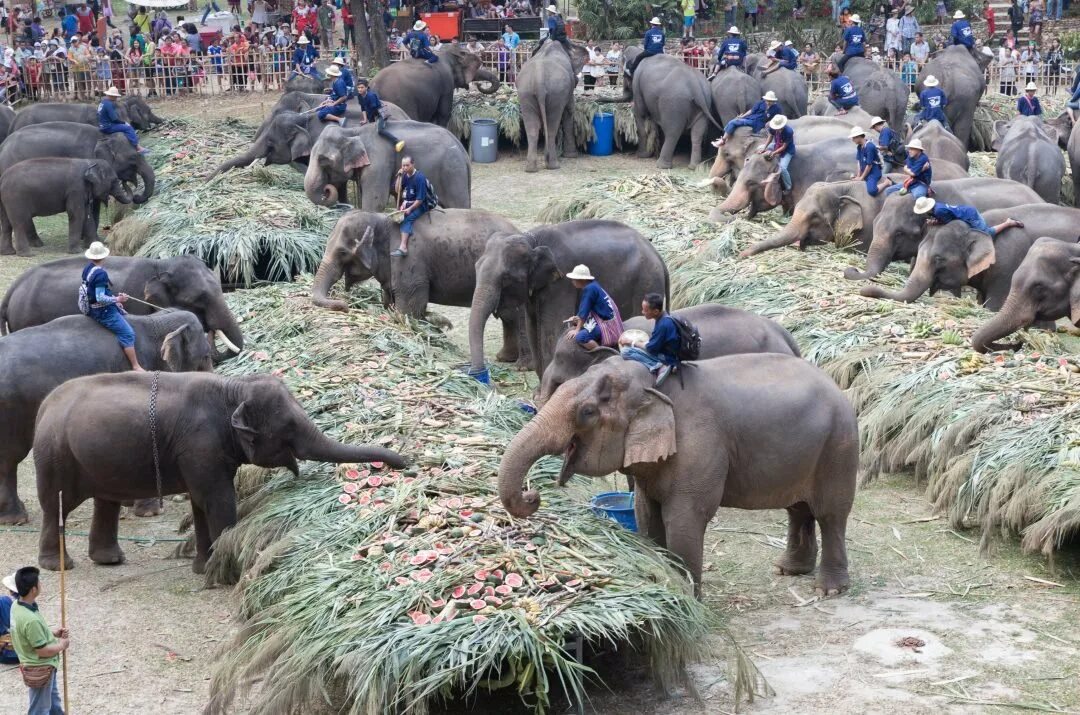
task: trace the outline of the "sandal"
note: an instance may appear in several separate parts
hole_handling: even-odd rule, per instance
[[[408,251],[398,248],[391,252],[391,257],[404,257],[408,255]]]

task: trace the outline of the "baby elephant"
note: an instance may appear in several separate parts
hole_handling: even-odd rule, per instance
[[[97,232],[100,203],[107,202],[110,196],[125,204],[132,203],[132,196],[107,162],[94,159],[41,158],[22,161],[5,171],[0,182],[0,255],[31,256],[30,245],[40,246],[41,242],[34,227],[33,218],[68,212],[68,252],[74,253],[98,239]]]

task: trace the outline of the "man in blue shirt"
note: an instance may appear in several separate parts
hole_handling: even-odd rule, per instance
[[[114,296],[111,291],[109,276],[102,265],[111,252],[100,242],[94,241],[84,255],[89,262],[82,271],[82,281],[89,309],[88,316],[115,334],[133,371],[144,371],[138,361],[135,351],[135,335],[122,310],[122,304],[129,299],[123,292]]]
[[[574,341],[588,350],[594,350],[604,342],[601,322],[612,321],[617,315],[615,303],[594,278],[586,265],[580,263],[566,276],[580,292],[578,313],[567,320],[571,327],[566,336],[568,340]]]
[[[947,130],[952,131],[944,110],[948,103],[946,95],[940,88],[940,81],[933,75],[928,75],[924,82],[924,90],[920,93],[918,102],[920,110],[914,117],[916,129],[921,124],[936,120],[940,122]]]
[[[720,140],[716,142],[716,146],[722,146],[737,128],[745,126],[751,128],[752,133],[758,133],[776,116],[780,114],[780,108],[777,104],[777,97],[774,92],[770,90],[754,105],[747,111],[728,122],[724,129],[724,133]]]
[[[290,76],[304,75],[308,75],[321,80],[316,65],[316,61],[318,57],[318,52],[305,35],[301,35],[297,41],[292,61],[293,67],[293,74]]]
[[[735,67],[741,69],[748,50],[747,44],[741,36],[740,30],[736,26],[731,26],[728,31],[728,36],[723,42],[720,47],[720,68]]]
[[[18,597],[17,588],[15,581],[15,573],[4,577],[2,581],[3,588],[0,592],[0,664],[11,665],[19,663],[18,657],[12,645],[10,633],[10,617],[11,609]]]
[[[861,20],[859,15],[855,14],[850,17],[851,24],[843,33],[844,50],[842,55],[838,60],[838,67],[841,72],[852,57],[861,57],[865,56],[866,44],[866,37],[865,33],[861,27]]]
[[[365,123],[376,122],[378,135],[390,141],[395,146],[395,151],[400,153],[405,148],[405,142],[386,130],[385,108],[377,94],[369,88],[369,80],[361,78],[357,86],[357,99],[365,115]]]
[[[353,96],[356,92],[356,80],[351,70],[348,65],[348,60],[344,57],[336,54],[331,63],[337,66],[341,72],[341,77],[345,80],[350,96]]]
[[[326,74],[333,80],[329,93],[329,97],[317,108],[316,113],[320,121],[330,121],[335,122],[344,127],[346,123],[346,104],[350,96],[349,86],[343,76],[340,67],[332,63],[326,70]]]
[[[789,126],[787,116],[778,113],[769,123],[768,142],[760,151],[770,161],[778,157],[777,172],[781,181],[782,193],[787,194],[792,190],[792,181],[788,168],[795,154],[795,139],[793,129]]]
[[[404,216],[400,228],[400,246],[390,254],[394,257],[404,257],[408,255],[408,243],[413,231],[413,225],[428,209],[427,179],[421,172],[417,170],[412,158],[408,156],[403,156],[401,162],[400,182],[401,190],[401,202],[398,211]]]
[[[884,190],[887,196],[896,193],[900,195],[905,195],[909,193],[916,198],[927,197],[932,179],[932,170],[929,159],[925,154],[921,143],[917,138],[911,140],[907,146],[908,155],[903,172],[908,177],[903,183],[890,186]]]
[[[404,41],[404,45],[408,50],[412,58],[424,60],[430,64],[435,64],[438,60],[438,56],[430,49],[430,38],[427,32],[427,24],[421,20],[417,20],[414,24],[412,29],[405,36]]]
[[[1037,87],[1033,82],[1029,82],[1025,88],[1025,94],[1019,97],[1017,103],[1017,108],[1020,115],[1025,116],[1041,116],[1043,112],[1040,102],[1036,95]]]
[[[1000,224],[990,227],[975,207],[964,205],[952,205],[939,202],[927,196],[916,200],[914,207],[914,214],[925,216],[927,221],[931,225],[941,225],[957,220],[962,221],[974,230],[982,232],[993,238],[1002,231],[1012,227],[1023,228],[1024,224],[1016,219],[1008,218]]]
[[[887,174],[892,173],[904,165],[906,158],[906,151],[899,136],[887,123],[883,118],[874,116],[871,121],[871,128],[878,132],[879,138],[877,143],[879,154],[883,163],[883,172]]]
[[[841,74],[839,68],[835,65],[830,65],[828,73],[832,78],[829,91],[829,102],[838,110],[837,115],[844,115],[850,109],[858,105],[859,101],[858,95],[850,79],[845,75]]]
[[[546,9],[547,15],[546,25],[547,35],[537,45],[537,51],[549,39],[560,42],[566,50],[568,55],[572,56],[572,47],[566,33],[565,22],[563,18],[554,4],[549,4]]]
[[[97,110],[97,116],[99,129],[103,134],[123,133],[140,154],[145,154],[148,150],[140,147],[138,137],[134,129],[130,124],[121,121],[114,100],[122,95],[116,86],[110,86],[105,92]]]
[[[952,45],[960,45],[966,47],[971,53],[974,49],[975,41],[975,37],[969,22],[965,19],[965,15],[962,11],[958,10],[953,14],[954,21],[951,27],[950,36]]]
[[[650,21],[650,27],[645,33],[643,37],[643,50],[627,64],[627,73],[632,77],[638,65],[643,59],[663,53],[666,40],[665,36],[661,28],[661,22],[657,17],[653,17]]]
[[[850,131],[849,136],[856,145],[856,158],[858,163],[859,171],[850,178],[855,180],[864,181],[867,192],[871,197],[876,197],[882,188],[888,185],[888,179],[883,179],[882,165],[877,146],[867,138],[865,130],[859,127],[855,127]]]
[[[74,13],[67,13],[62,8],[61,13],[64,17],[61,21],[61,26],[64,38],[66,43],[70,44],[72,37],[76,34],[78,24]]]
[[[644,296],[642,304],[642,316],[655,322],[649,341],[643,346],[627,345],[619,349],[624,359],[635,361],[645,365],[650,371],[657,374],[656,384],[660,383],[677,363],[680,340],[677,326],[671,316],[663,310],[663,296],[658,293],[649,293]]]

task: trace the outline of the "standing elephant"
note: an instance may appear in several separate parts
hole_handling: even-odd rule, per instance
[[[720,124],[724,125],[753,107],[764,93],[758,79],[745,72],[737,71],[721,71],[709,79],[709,83],[713,106]],[[750,128],[746,127],[746,132],[750,133]]]
[[[58,102],[31,104],[16,115],[10,131],[16,131],[24,127],[47,122],[74,122],[98,127],[97,105]],[[155,125],[162,124],[165,120],[155,114],[145,99],[136,95],[128,95],[117,100],[116,105],[121,121],[131,124],[136,130],[145,131],[152,129]]]
[[[115,336],[86,316],[63,316],[47,324],[29,328],[0,339],[0,411],[5,416],[0,422],[0,524],[21,524],[29,519],[17,492],[17,466],[28,454],[33,443],[34,425],[39,405],[52,390],[68,380],[87,375],[129,371],[129,363],[119,348]],[[147,316],[129,316],[136,338],[135,349],[140,363],[146,370],[179,371],[212,371],[208,341],[197,318],[187,311],[170,310]]]
[[[953,45],[940,50],[932,55],[919,74],[915,89],[916,94],[922,93],[924,80],[931,75],[940,80],[942,89],[948,98],[945,113],[954,134],[965,150],[969,148],[975,110],[986,88],[984,73],[993,56],[982,53],[977,61],[965,47]],[[897,128],[901,124],[892,124]]]
[[[854,57],[845,64],[844,73],[851,81],[859,96],[859,107],[870,115],[883,117],[894,128],[903,127],[910,91],[897,72],[886,68],[870,59],[862,57]],[[840,56],[834,55],[830,61],[835,64]]]
[[[776,353],[801,357],[799,347],[789,332],[776,322],[750,312],[717,304],[702,304],[673,311],[673,315],[690,322],[699,331],[701,338],[699,359],[705,359],[743,353]],[[560,340],[557,344],[551,361],[546,368],[536,396],[538,406],[545,404],[562,384],[582,374],[591,366],[621,354],[614,348],[600,347],[590,351],[572,341]],[[623,322],[625,330],[637,329],[651,334],[654,322],[639,315]]]
[[[524,307],[530,352],[539,378],[553,356],[556,343],[567,333],[564,321],[578,311],[578,292],[564,276],[579,264],[586,264],[624,316],[637,314],[644,295],[650,291],[669,296],[668,270],[654,246],[636,230],[615,221],[588,220],[567,222],[536,228],[524,234],[492,237],[476,264],[476,287],[472,300],[469,324],[469,341],[472,371],[484,370],[484,328],[487,318],[497,311],[501,314]]]
[[[291,91],[283,94],[275,104],[261,124],[255,135],[256,140],[271,126],[273,117],[280,113],[289,112],[299,113],[308,112],[319,106],[326,98],[326,94],[316,94],[297,91]],[[366,115],[358,103],[348,102],[346,106],[346,117],[349,123],[354,126],[366,120]],[[388,111],[387,120],[406,120],[411,119],[398,107],[384,100],[383,105]]]
[[[962,286],[969,285],[976,289],[979,303],[992,311],[1000,310],[1008,294],[1013,274],[1037,239],[1043,236],[1075,244],[1080,223],[1080,210],[1041,203],[988,211],[982,216],[991,227],[1013,217],[1024,223],[1024,228],[1008,228],[992,238],[985,233],[971,229],[965,222],[957,221],[929,229],[925,238],[919,245],[915,264],[904,287],[898,291],[891,291],[874,284],[863,286],[859,293],[867,297],[912,302],[926,292],[946,291],[959,297]]]
[[[854,267],[846,268],[844,275],[848,280],[866,280],[877,276],[893,261],[906,261],[914,258],[926,231],[925,218],[914,213],[915,197],[894,195],[887,198],[881,205],[877,216],[873,221],[872,238],[868,252],[866,271],[860,271]],[[980,211],[1038,203],[1042,200],[1032,189],[1017,182],[993,178],[964,178],[933,183],[936,200],[953,205],[969,205]]]
[[[559,169],[559,139],[561,139],[563,153],[568,157],[577,156],[574,127],[574,104],[573,97],[578,75],[587,59],[587,49],[580,44],[572,43],[573,52],[568,54],[561,43],[547,42],[529,58],[519,71],[516,83],[522,119],[525,127],[528,146],[526,172],[535,172],[538,168],[537,148],[542,130],[544,137],[544,156],[547,169]]]
[[[1080,327],[1080,244],[1062,241],[1044,237],[1037,239],[1013,274],[1007,298],[998,312],[972,336],[972,348],[981,353],[1020,346],[1000,346],[993,342],[1039,322],[1051,323],[1065,316]]]
[[[764,74],[765,57],[759,54],[750,54],[745,58],[744,65],[745,71],[760,82],[761,93],[772,91],[777,95],[781,113],[791,119],[806,116],[808,107],[808,88],[805,80],[799,72],[781,67],[769,74]]]
[[[966,171],[970,168],[968,152],[966,146],[954,135],[944,128],[938,120],[931,120],[909,135],[908,140],[918,139],[924,148],[924,153],[932,160],[944,160],[961,167]]]
[[[180,308],[196,315],[206,331],[220,333],[231,350],[238,352],[243,348],[244,340],[238,323],[226,303],[218,276],[196,257],[182,256],[165,259],[114,256],[109,258],[108,271],[115,291],[142,298],[158,306]],[[86,259],[79,257],[47,262],[24,271],[9,288],[0,305],[0,335],[45,323],[58,317],[78,314],[77,296]],[[125,308],[132,315],[148,315],[152,309],[143,304],[130,301]]]
[[[66,212],[68,217],[68,252],[73,253],[97,240],[98,225],[94,218],[101,213],[92,208],[105,202],[111,197],[124,204],[132,203],[132,196],[108,163],[97,159],[70,159],[52,158],[23,160],[0,175],[0,255],[32,255],[29,246],[31,237],[37,245],[40,241],[32,219]]]
[[[682,558],[693,579],[695,595],[700,597],[704,532],[719,507],[788,510],[787,549],[776,564],[783,574],[812,573],[818,560],[815,521],[821,529],[822,557],[816,586],[823,595],[837,594],[849,585],[845,539],[846,523],[853,502],[859,458],[859,438],[855,412],[835,383],[821,369],[790,355],[749,355],[720,357],[686,365],[681,372],[682,381],[670,379],[657,389],[653,376],[642,364],[624,360],[607,360],[561,386],[539,412],[509,443],[499,468],[499,496],[510,515],[525,519],[541,506],[538,491],[521,491],[529,468],[544,455],[563,455],[560,485],[574,475],[603,476],[619,470],[635,479],[635,517],[640,529],[659,546]]]
[[[297,459],[340,463],[381,461],[393,467],[403,467],[406,461],[394,451],[365,445],[347,446],[323,436],[279,378],[266,375],[225,378],[214,374],[130,373],[85,377],[66,382],[50,394],[40,406],[33,445],[38,494],[43,513],[38,562],[44,569],[60,569],[58,522],[87,499],[95,499],[88,546],[90,558],[98,564],[120,564],[125,558],[116,540],[121,501],[157,497],[150,416],[146,406],[156,384],[156,429],[160,459],[160,494],[190,494],[196,547],[193,571],[203,573],[214,542],[224,529],[236,523],[236,495],[232,481],[239,466],[250,463],[267,468],[284,467],[298,475]],[[101,440],[101,414],[108,414],[111,440]],[[62,513],[57,500],[60,490],[64,495]],[[65,569],[75,566],[70,558],[65,558]]]
[[[998,153],[995,169],[997,177],[1014,180],[1031,187],[1048,203],[1060,204],[1061,184],[1066,172],[1065,161],[1058,147],[1056,134],[1046,128],[1039,117],[1019,116],[1007,122],[999,120],[994,122],[995,137],[992,148]]]
[[[346,188],[350,179],[357,183],[362,210],[376,212],[385,210],[403,156],[412,155],[418,167],[432,183],[438,195],[440,205],[449,208],[469,208],[471,204],[471,166],[468,154],[456,137],[444,128],[421,122],[387,122],[388,129],[407,144],[406,153],[399,153],[387,139],[380,137],[374,124],[343,128],[332,126],[323,130],[311,150],[304,181],[305,193],[312,202],[325,206],[333,206],[347,197]]]
[[[397,105],[410,117],[416,121],[429,122],[445,127],[449,124],[455,88],[468,89],[473,82],[486,83],[477,86],[482,94],[494,94],[501,85],[497,75],[482,66],[481,58],[457,46],[444,46],[437,52],[438,62],[430,64],[423,60],[409,58],[394,63],[376,73],[371,85],[380,97]]]

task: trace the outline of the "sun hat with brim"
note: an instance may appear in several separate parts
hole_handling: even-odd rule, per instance
[[[336,65],[332,64],[326,69],[326,74],[331,77],[340,77],[342,73],[340,68]]]
[[[650,21],[650,25],[654,25],[658,26],[662,24],[658,17],[653,17]]]
[[[769,127],[774,130],[779,130],[784,128],[788,123],[788,118],[784,115],[780,114],[772,118],[769,123]]]
[[[583,264],[579,264],[574,268],[572,272],[566,275],[566,278],[573,280],[594,280],[594,277],[587,266]]]
[[[110,97],[120,97],[121,93],[116,86],[111,86],[105,90],[104,95]]]
[[[736,26],[732,26],[728,29],[727,34],[733,34],[738,35],[742,33],[740,31]]]
[[[302,35],[297,41],[297,44],[309,44],[310,42],[307,37]]]
[[[939,80],[933,75],[928,75],[923,84],[926,87],[934,87],[939,85]]]
[[[344,58],[339,56],[335,56],[331,63],[343,67],[347,65],[347,60]]]
[[[782,43],[779,41],[775,41],[775,40],[771,42],[769,46],[769,50],[774,50],[782,46]]]
[[[965,15],[962,11],[958,10],[953,14],[953,19],[964,19]]]
[[[556,5],[552,4],[551,4],[546,7],[547,12],[552,13],[556,13],[557,15],[558,11]]]
[[[907,145],[907,149],[916,149],[922,151],[925,149],[918,138],[910,140]]]
[[[17,593],[18,590],[16,584],[15,577],[15,573],[12,573],[2,578],[0,581],[5,589],[6,589],[11,593]]]
[[[110,256],[110,250],[102,243],[98,241],[94,241],[84,254],[87,259],[92,260],[100,260]]]
[[[1030,82],[1025,86],[1025,91],[1037,91],[1037,87],[1034,82]]]
[[[930,212],[936,204],[936,200],[929,197],[921,197],[916,200],[913,210],[915,214],[922,215]]]
[[[413,26],[413,31],[421,31],[427,28],[427,23],[421,20],[417,20]]]
[[[765,101],[774,102],[778,101],[777,95],[771,90],[769,90],[761,97]]]
[[[861,23],[861,19],[859,15],[857,14],[853,14],[850,18],[851,22],[856,24],[860,24]]]
[[[853,139],[861,136],[865,136],[866,134],[865,130],[860,127],[856,126],[851,129],[849,133],[849,138]]]
[[[877,125],[885,122],[885,119],[879,116],[874,116],[869,123],[871,127],[876,127]]]

